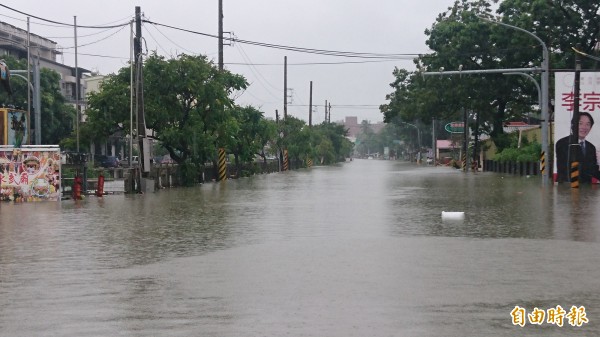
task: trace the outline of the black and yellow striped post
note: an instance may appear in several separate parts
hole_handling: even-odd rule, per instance
[[[311,159],[308,155],[307,157],[307,161],[306,161],[308,169],[309,167],[310,169],[313,165],[312,157]]]
[[[579,162],[577,161],[573,161],[572,163],[571,161],[570,172],[570,182],[571,188],[579,188]]]
[[[467,157],[466,153],[463,153],[462,155],[461,162],[462,166],[462,170],[466,172],[467,170]]]
[[[218,151],[218,180],[220,181],[224,181],[226,180],[227,164],[226,166],[225,149],[223,148],[219,148]]]
[[[545,176],[546,167],[546,163],[545,152],[543,151],[541,151],[540,162],[540,172],[543,178],[544,174]]]
[[[576,61],[575,70],[574,86],[573,115],[571,122],[571,133],[569,141],[570,145],[569,147],[570,169],[570,182],[571,188],[579,188],[580,166],[584,154],[578,140],[579,131],[580,113],[579,109],[580,101],[580,74],[581,66],[578,54],[576,54],[575,61]]]
[[[286,148],[284,151],[283,162],[283,171],[287,171],[289,168],[288,152]]]

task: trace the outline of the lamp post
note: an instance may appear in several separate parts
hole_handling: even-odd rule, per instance
[[[421,150],[421,142],[420,129],[415,125],[410,123],[404,122],[400,122],[416,128],[417,130],[418,140],[419,154]]]
[[[36,104],[35,105],[36,119],[35,124],[36,140],[34,143],[38,145],[41,144],[41,140],[39,142],[37,138],[41,139],[41,128],[41,127],[37,125],[41,125],[40,120],[41,112],[40,114],[39,93],[39,81],[35,81],[36,85],[35,87],[28,78],[17,73],[23,72],[25,71],[17,70],[11,71],[11,76],[15,76],[23,79],[27,82],[29,90],[28,91],[28,95],[33,95],[33,99]],[[27,138],[28,144],[31,144],[30,130],[31,120],[30,106],[31,102],[28,99],[27,122],[27,132],[28,136]]]
[[[514,29],[525,33],[537,40],[541,44],[543,51],[543,57],[541,65],[542,69],[541,80],[541,105],[542,125],[541,129],[542,137],[542,151],[545,157],[548,155],[548,133],[549,115],[548,110],[549,106],[548,102],[549,76],[549,53],[546,44],[536,35],[524,29],[504,23],[491,20],[485,17],[477,16],[479,18],[484,21]],[[542,180],[544,185],[548,184],[549,180],[549,174],[547,169],[545,169],[542,174]]]

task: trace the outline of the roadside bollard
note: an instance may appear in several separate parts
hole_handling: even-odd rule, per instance
[[[102,174],[98,176],[96,194],[96,196],[101,197],[103,196],[104,186],[104,177]]]
[[[73,191],[73,199],[78,200],[82,199],[81,198],[82,178],[78,175],[74,178]]]

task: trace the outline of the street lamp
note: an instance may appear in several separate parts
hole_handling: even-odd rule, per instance
[[[33,85],[28,78],[17,73],[22,71],[17,70],[15,71],[11,71],[11,76],[15,76],[24,79],[27,83],[29,89],[28,94],[31,93],[33,94],[35,103],[39,102],[36,95],[38,95]],[[41,137],[41,128],[37,126],[42,124],[39,121],[40,117],[39,110],[39,105],[36,104],[36,120],[35,124],[36,130],[35,129],[36,135],[36,139],[35,143],[39,145],[42,142],[36,140]],[[28,144],[31,144],[31,136],[30,138],[31,130],[31,119],[30,106],[31,102],[28,98],[27,123],[27,140]]]
[[[542,151],[545,157],[548,155],[548,131],[549,115],[548,110],[549,106],[548,102],[549,76],[549,55],[547,46],[539,37],[532,33],[521,28],[504,23],[491,20],[485,17],[477,16],[479,18],[484,21],[514,29],[525,33],[536,39],[541,44],[543,51],[541,82],[541,105],[542,125],[541,129],[542,135]],[[544,185],[548,184],[549,180],[549,176],[548,169],[545,169],[542,174],[542,180]]]
[[[418,140],[419,152],[420,154],[421,148],[421,142],[420,129],[415,125],[410,123],[404,122],[400,122],[414,127],[417,129]]]

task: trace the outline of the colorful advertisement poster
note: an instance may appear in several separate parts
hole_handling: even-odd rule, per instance
[[[574,104],[574,90],[575,72],[555,72],[555,79],[554,130],[553,138],[556,145],[562,138],[570,136],[571,131],[571,121],[573,116]],[[591,143],[598,150],[600,150],[600,72],[580,72],[579,113],[589,113],[594,120],[594,125],[585,138],[585,141]],[[557,182],[558,178],[558,168],[566,169],[568,163],[563,163],[557,157],[558,150],[555,144],[554,154],[554,181]],[[599,183],[596,179],[592,177],[592,183]],[[600,153],[597,153],[595,157],[600,158]]]
[[[29,144],[29,134],[27,118],[27,111],[7,108],[0,108],[0,145],[11,145],[15,147],[20,147]]]
[[[0,146],[0,200],[4,201],[23,202],[44,201],[48,200],[53,201],[61,201],[61,169],[60,150],[58,146],[27,146],[19,148],[8,146]]]

